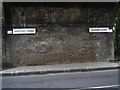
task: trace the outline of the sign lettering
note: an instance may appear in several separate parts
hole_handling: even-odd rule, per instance
[[[34,28],[16,28],[18,29],[13,29],[13,34],[36,34],[36,29]]]
[[[106,28],[89,28],[89,32],[112,32],[112,29]]]

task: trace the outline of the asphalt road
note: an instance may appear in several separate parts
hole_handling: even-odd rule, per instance
[[[110,88],[117,87],[118,83],[118,70],[107,70],[103,71],[96,71],[86,72],[66,73],[56,74],[40,75],[21,76],[7,77],[3,77],[2,80],[3,88],[93,88],[93,89],[96,88]],[[77,90],[79,89],[75,89]]]

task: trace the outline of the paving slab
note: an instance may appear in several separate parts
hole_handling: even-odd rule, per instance
[[[26,66],[18,67],[6,70],[0,71],[0,75],[7,76],[12,76],[27,75],[38,74],[42,74],[57,73],[72,72],[79,72],[77,71],[82,72],[90,71],[103,70],[118,69],[120,68],[119,63],[103,62],[91,62],[89,63],[80,63],[68,64],[64,64],[50,65],[34,66]]]

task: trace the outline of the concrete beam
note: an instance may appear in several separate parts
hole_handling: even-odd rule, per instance
[[[119,2],[120,0],[3,0],[3,2]]]

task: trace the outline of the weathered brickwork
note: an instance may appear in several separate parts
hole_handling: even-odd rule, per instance
[[[113,33],[89,33],[88,29],[90,28],[88,27],[107,27],[112,28],[115,14],[114,15],[115,10],[114,5],[109,5],[105,7],[101,7],[101,5],[97,4],[93,6],[92,5],[75,3],[71,4],[67,3],[51,3],[53,4],[47,3],[48,4],[43,3],[38,5],[37,4],[37,8],[34,4],[33,6],[29,5],[24,7],[21,6],[17,7],[18,6],[11,7],[11,27],[34,27],[38,30],[37,31],[36,35],[6,35],[6,61],[13,63],[13,65],[38,65],[55,64],[76,63],[106,61],[114,58],[114,50]]]

